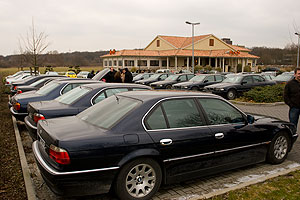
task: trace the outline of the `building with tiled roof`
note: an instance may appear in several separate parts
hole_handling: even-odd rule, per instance
[[[183,69],[190,70],[192,63],[192,37],[165,36],[157,35],[144,49],[134,50],[122,50],[118,51],[112,50],[109,54],[102,56],[104,67],[128,68],[135,67],[141,69],[152,69],[165,68],[178,71]],[[241,46],[233,45],[231,41],[228,43],[230,39],[222,40],[211,34],[206,35],[194,36],[194,59],[195,65],[218,67],[222,68],[223,72],[231,70],[232,71],[236,71],[238,63],[242,65],[242,69],[246,66],[255,67],[258,57],[250,54],[251,50]]]

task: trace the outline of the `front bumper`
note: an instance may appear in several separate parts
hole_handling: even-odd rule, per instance
[[[115,167],[98,169],[87,170],[77,171],[58,171],[52,167],[44,160],[41,152],[40,151],[41,145],[39,141],[35,141],[32,146],[34,154],[35,159],[42,176],[48,186],[55,194],[63,196],[76,196],[91,195],[105,193],[109,192],[112,185],[114,179],[118,171],[119,167]]]
[[[10,107],[10,111],[12,114],[17,120],[24,121],[24,118],[29,114],[27,113],[19,113],[16,111],[15,111],[13,107]]]
[[[29,117],[30,116],[26,116],[24,120],[25,124],[26,127],[29,133],[29,134],[33,140],[33,141],[37,140],[37,127],[30,122]]]

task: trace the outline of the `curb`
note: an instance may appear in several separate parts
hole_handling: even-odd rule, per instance
[[[285,103],[283,102],[267,103],[256,103],[242,102],[233,100],[229,100],[231,103],[236,104],[242,105],[255,106],[272,106],[285,105]]]
[[[27,199],[30,200],[37,200],[36,195],[32,181],[30,174],[30,172],[25,155],[25,154],[22,143],[19,130],[17,126],[15,117],[13,115],[12,117],[13,123],[16,139],[18,149],[22,171],[24,179],[27,196]]]
[[[294,171],[300,170],[300,166],[297,167],[281,171],[280,172],[268,175],[265,176],[261,178],[240,184],[236,186],[230,187],[232,188],[227,188],[219,190],[205,194],[200,195],[194,198],[189,199],[191,200],[195,200],[212,198],[212,197],[224,194],[231,191],[239,189],[255,184],[263,182],[269,179],[284,175]]]

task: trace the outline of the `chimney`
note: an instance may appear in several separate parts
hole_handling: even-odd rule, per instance
[[[228,44],[232,45],[232,42],[230,38],[222,38],[221,40]]]

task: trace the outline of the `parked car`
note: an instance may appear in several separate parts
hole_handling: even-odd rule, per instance
[[[11,95],[13,95],[17,93],[17,87],[23,86],[25,85],[29,85],[37,81],[45,78],[54,77],[62,77],[64,76],[50,75],[39,75],[37,76],[33,76],[23,80],[17,81],[12,83],[10,90]]]
[[[255,74],[236,74],[238,75],[233,75],[229,76],[220,83],[214,84],[209,86],[205,86],[204,89],[213,93],[213,94],[217,94],[225,97],[230,100],[233,100],[244,92],[248,91],[253,88],[259,86],[275,85],[276,83],[272,81],[267,81],[266,79],[259,75]]]
[[[42,87],[38,90],[36,91],[32,91],[24,93],[18,94],[10,98],[9,104],[11,105],[10,110],[13,115],[14,116],[19,120],[23,121],[26,115],[27,116],[28,115],[27,110],[27,106],[29,102],[41,101],[50,100],[54,99],[63,94],[81,85],[86,84],[93,83],[97,83],[96,81],[90,80],[85,80],[77,79],[75,80],[67,79],[65,80],[56,80]]]
[[[33,140],[37,140],[37,123],[39,120],[67,116],[72,116],[77,114],[91,106],[103,100],[108,97],[121,92],[141,90],[150,90],[152,87],[141,85],[135,84],[113,83],[104,83],[98,82],[98,83],[83,85],[76,88],[60,96],[53,100],[45,101],[34,102],[30,102],[27,107],[28,116],[26,116],[24,121],[29,133]]]
[[[173,84],[184,82],[188,81],[196,75],[192,74],[177,74],[175,75],[171,75],[167,78],[164,80],[151,83],[150,86],[155,89],[171,89]]]
[[[71,71],[67,71],[65,74],[65,76],[72,78],[77,78],[77,76],[75,72]]]
[[[22,93],[34,90],[38,90],[40,88],[53,80],[60,79],[68,78],[69,77],[61,76],[53,76],[52,78],[51,74],[49,77],[45,77],[34,82],[28,85],[23,85],[15,86],[11,92],[12,97],[13,95]]]
[[[155,73],[170,73],[172,72],[168,69],[158,69],[158,71],[157,69]]]
[[[10,84],[8,80],[7,82],[7,79],[11,79],[16,77],[22,74],[26,74],[24,73],[29,74],[30,74],[32,73],[28,70],[24,71],[19,71],[12,75],[10,75],[6,77],[5,78],[5,82],[7,85]]]
[[[284,84],[288,82],[288,81],[294,78],[294,72],[290,73],[289,71],[288,73],[284,73],[275,77],[274,80],[275,81],[277,82],[275,83]]]
[[[222,82],[225,78],[223,75],[217,74],[201,74],[195,76],[187,82],[179,83],[173,85],[174,89],[184,90],[188,90],[201,91],[203,90],[205,86],[214,84]]]
[[[275,81],[273,80],[277,77],[271,74],[265,73],[263,74],[262,72],[261,76],[265,78],[266,80],[271,81]]]
[[[6,78],[6,83],[4,84],[8,86],[13,85],[11,84],[17,81],[23,80],[29,77],[32,77],[32,75],[28,73],[23,73],[21,74],[20,74],[14,77],[8,78]]]
[[[86,71],[81,71],[77,74],[77,78],[87,78],[87,77],[90,72]]]
[[[218,96],[206,93],[175,92],[165,91],[136,91],[116,94],[98,103],[75,116],[42,120],[37,124],[38,140],[33,143],[33,152],[39,169],[46,183],[54,193],[67,196],[84,195],[114,191],[119,199],[150,199],[156,192],[162,184],[169,184],[221,172],[232,169],[267,161],[273,164],[282,163],[286,158],[298,136],[295,126],[291,123],[268,117],[247,115],[229,102]]]
[[[144,80],[136,81],[135,83],[146,85],[149,85],[154,82],[159,81],[165,80],[167,77],[171,75],[172,74],[164,73],[160,73],[152,75],[150,78]]]
[[[44,74],[49,75],[59,75],[59,73],[54,71],[48,71]]]
[[[151,77],[154,73],[143,73],[139,74],[138,73],[135,77],[134,75],[133,82],[135,82],[141,80],[145,80]]]

